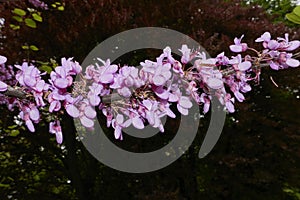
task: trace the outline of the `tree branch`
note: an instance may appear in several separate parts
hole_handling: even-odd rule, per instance
[[[21,99],[25,99],[27,97],[26,94],[22,88],[16,87],[15,88],[8,85],[7,92],[6,90],[3,94],[7,96],[16,97]]]

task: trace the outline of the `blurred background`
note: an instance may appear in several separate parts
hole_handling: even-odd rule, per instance
[[[261,83],[246,95],[246,102],[236,104],[236,113],[227,115],[226,122],[221,137],[211,153],[203,159],[198,159],[198,152],[207,129],[210,117],[208,113],[201,121],[197,136],[189,150],[179,159],[169,166],[159,171],[143,174],[130,174],[116,171],[100,163],[89,154],[78,140],[72,119],[67,116],[63,119],[64,141],[62,145],[57,145],[53,136],[49,133],[47,124],[41,122],[35,134],[15,124],[17,112],[11,112],[4,106],[0,106],[0,199],[51,199],[82,200],[106,199],[177,200],[201,199],[274,200],[300,200],[300,132],[299,127],[300,101],[300,68],[275,71],[265,68],[262,73]],[[152,26],[170,28],[188,35],[197,41],[214,57],[223,51],[230,56],[229,47],[234,38],[246,34],[243,40],[251,46],[259,49],[260,45],[254,44],[254,40],[266,31],[270,31],[273,37],[283,37],[286,32],[290,34],[290,39],[299,39],[300,26],[287,20],[285,14],[292,12],[297,2],[288,0],[251,0],[247,1],[225,0],[175,0],[171,1],[151,0],[70,0],[66,1],[2,0],[0,4],[0,54],[8,58],[7,64],[13,65],[28,60],[34,60],[47,70],[55,61],[60,62],[60,57],[72,57],[80,63],[94,47],[110,36],[132,28]],[[165,134],[158,134],[153,138],[143,141],[126,136],[122,142],[114,140],[111,133],[111,138],[116,144],[137,151],[142,148],[158,148],[170,141],[176,133],[175,121],[169,121]],[[155,58],[161,52],[144,50],[130,53],[117,60],[116,63],[136,65],[147,58]],[[279,87],[272,84],[271,75]],[[99,115],[99,121],[103,120],[103,116]]]

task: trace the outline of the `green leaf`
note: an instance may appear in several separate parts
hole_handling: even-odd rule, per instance
[[[23,44],[22,49],[27,50],[29,49],[29,46],[28,45],[24,45]]]
[[[47,65],[51,63],[48,62],[36,61],[36,63],[43,65]]]
[[[55,8],[58,6],[55,4],[51,4],[52,7]]]
[[[20,29],[20,26],[18,25],[10,24],[10,26],[13,30],[17,30]]]
[[[294,8],[292,12],[285,15],[286,18],[290,21],[297,24],[300,24],[300,6],[298,6]]]
[[[294,8],[293,13],[299,17],[300,17],[300,6],[298,6]]]
[[[41,65],[43,66],[39,67],[39,69],[48,73],[49,74],[53,71],[52,67],[45,65]]]
[[[22,17],[18,16],[13,16],[12,18],[19,22],[22,22],[23,21]]]
[[[64,6],[59,6],[57,9],[60,11],[64,11]]]
[[[39,49],[34,45],[30,45],[30,49],[33,51],[38,51]]]
[[[11,156],[9,152],[6,152],[4,153],[6,157],[10,158]]]
[[[297,24],[300,24],[300,17],[297,15],[293,13],[288,13],[287,15],[286,13],[286,18],[290,21]]]
[[[23,10],[18,8],[16,8],[12,11],[15,15],[16,14],[20,16],[25,16],[26,15],[26,11]]]
[[[36,25],[36,22],[33,20],[29,18],[26,18],[25,20],[25,24],[29,27],[34,28],[38,27]]]
[[[33,19],[39,22],[42,22],[43,21],[42,17],[38,14],[37,13],[33,13],[32,15]]]
[[[9,188],[11,186],[8,184],[4,184],[0,183],[0,187],[4,188],[2,187],[6,188]]]
[[[15,124],[15,125],[8,126],[9,129],[15,129],[18,125]]]
[[[59,194],[60,192],[60,190],[59,189],[55,187],[55,188],[52,189],[52,192],[55,194]]]
[[[40,179],[39,175],[36,175],[33,177],[35,181],[39,181]]]
[[[10,134],[10,136],[15,137],[19,135],[20,134],[19,130],[12,130]]]

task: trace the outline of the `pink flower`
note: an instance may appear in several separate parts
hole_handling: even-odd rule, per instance
[[[188,115],[188,109],[192,107],[192,103],[189,98],[190,97],[182,96],[181,96],[178,102],[177,107],[178,111],[183,115]]]
[[[204,114],[208,112],[210,107],[211,96],[206,94],[207,93],[202,93],[200,96],[200,102],[204,103],[203,110],[203,112]]]
[[[227,110],[231,113],[235,112],[234,105],[233,106],[234,100],[234,98],[231,98],[231,96],[228,92],[225,96],[224,101],[225,99],[225,106]]]
[[[35,129],[32,122],[33,121],[37,123],[39,121],[40,115],[39,111],[35,105],[33,104],[28,105],[30,106],[24,106],[23,105],[22,110],[19,114],[21,118],[22,119],[24,120],[27,127],[31,132],[35,132]]]
[[[190,61],[191,49],[188,48],[187,45],[182,45],[181,49],[178,50],[182,53],[181,62],[184,64],[186,64]]]
[[[243,34],[241,37],[242,38],[235,38],[234,41],[235,44],[234,45],[230,45],[230,49],[233,53],[234,52],[238,53],[246,51],[248,48],[247,43],[241,43],[241,41],[244,36]]]
[[[26,62],[24,62],[21,67],[20,65],[15,65],[16,69],[17,68],[21,70],[17,72],[16,77],[16,78],[18,81],[22,86],[26,86],[30,88],[34,87],[41,78],[40,76],[40,72],[36,67],[32,65],[28,66],[28,63]]]
[[[268,44],[268,43],[271,39],[271,34],[269,32],[265,32],[265,33],[255,40],[255,42],[263,42],[264,49],[265,48],[267,48]]]
[[[73,82],[73,78],[69,75],[68,70],[61,66],[59,66],[55,68],[55,73],[53,70],[50,74],[51,80],[54,86],[59,89],[65,89],[70,86],[71,86]]]
[[[274,59],[269,62],[271,68],[275,70],[284,69],[284,68],[293,67],[298,67],[300,64],[299,60],[292,58],[292,54],[284,52],[275,51],[271,51],[270,50],[269,55]]]
[[[60,125],[60,121],[57,120],[53,122],[50,122],[49,127],[49,132],[56,135],[56,140],[58,144],[61,144],[63,140],[62,130]]]
[[[118,114],[115,119],[112,120],[112,127],[115,129],[114,134],[116,139],[124,140],[123,139],[122,132],[122,128],[128,127],[130,124],[130,120],[128,120],[124,122],[124,116],[122,114]]]
[[[103,66],[99,66],[96,62],[97,68],[96,72],[97,74],[97,81],[104,84],[113,83],[114,76],[118,69],[118,66],[116,65],[111,65],[110,61],[108,58],[106,62],[100,59],[97,59],[103,63]]]
[[[300,41],[296,40],[292,41],[289,41],[288,35],[289,36],[287,32],[285,35],[285,38],[278,38],[277,37],[278,41],[282,41],[280,43],[280,47],[278,47],[282,50],[288,51],[292,51],[296,49],[300,46]]]

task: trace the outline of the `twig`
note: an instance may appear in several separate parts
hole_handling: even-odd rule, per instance
[[[273,80],[272,76],[270,76],[270,79],[275,86],[278,87],[279,87],[277,83]]]
[[[6,90],[3,94],[7,96],[16,97],[21,99],[25,99],[27,96],[26,97],[27,93],[24,92],[21,88],[17,87],[15,88],[8,85],[7,92]]]

